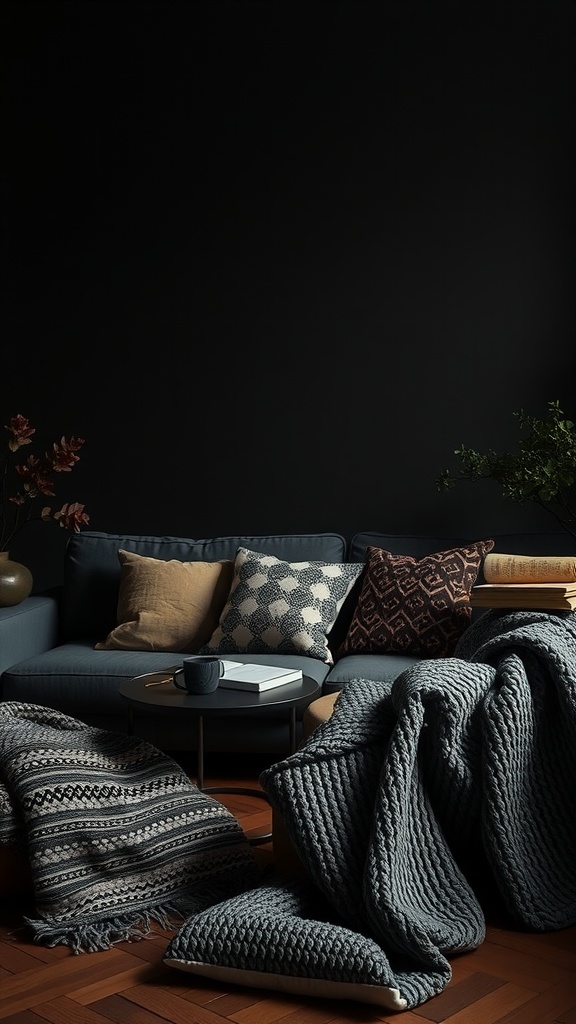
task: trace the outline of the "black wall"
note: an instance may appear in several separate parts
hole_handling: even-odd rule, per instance
[[[543,415],[551,399],[575,417],[575,3],[561,0],[380,0],[115,0],[19,0],[0,4],[2,73],[2,333],[0,365],[0,422],[19,412],[29,417],[46,443],[70,433],[86,438],[80,463],[58,490],[57,501],[84,501],[93,529],[200,537],[226,533],[336,530],[348,536],[360,529],[488,535],[514,529],[555,528],[544,512],[507,503],[490,484],[466,484],[450,494],[437,493],[435,480],[461,442],[482,449],[514,449],[518,436],[515,409]],[[57,576],[65,533],[51,525],[24,532],[11,553],[30,564],[42,585]]]

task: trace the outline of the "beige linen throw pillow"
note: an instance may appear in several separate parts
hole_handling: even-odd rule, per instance
[[[230,561],[209,562],[169,560],[165,561],[120,549],[118,553],[121,569],[117,615],[117,625],[108,635],[105,641],[96,643],[94,649],[107,650],[115,649],[128,650],[175,651],[194,653],[209,640],[216,627],[229,592],[233,576],[234,563]]]

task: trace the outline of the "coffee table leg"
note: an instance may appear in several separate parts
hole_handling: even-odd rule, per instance
[[[197,720],[197,783],[198,789],[203,790],[204,788],[204,744],[203,721],[203,715],[198,713]]]
[[[204,749],[203,716],[199,714],[197,720],[197,786],[200,791],[207,794],[239,794],[258,797],[269,803],[267,795],[262,791],[254,788],[234,787],[204,787]],[[268,842],[272,837],[272,832],[248,838],[250,845],[256,845]],[[291,736],[294,727],[291,726]]]
[[[291,709],[289,725],[290,733],[290,750],[293,754],[296,750],[296,708],[294,705]]]

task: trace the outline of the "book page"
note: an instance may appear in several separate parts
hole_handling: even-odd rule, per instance
[[[228,674],[239,667],[241,667],[243,663],[229,660],[225,660],[221,658],[220,660],[224,668],[224,675]]]
[[[545,610],[568,610],[576,608],[576,596],[564,595],[555,595],[548,592],[539,594],[532,590],[526,595],[507,595],[471,594],[471,607],[478,607],[498,609],[499,608]]]
[[[485,556],[483,567],[483,574],[486,582],[503,584],[510,583],[536,583],[569,582],[576,581],[576,556],[529,556],[491,552]]]
[[[226,669],[223,678],[254,683],[266,682],[275,679],[282,679],[287,676],[286,681],[302,678],[301,670],[294,670],[286,668],[260,664],[246,663],[224,663],[234,665],[230,669]]]
[[[521,583],[487,584],[478,584],[473,586],[472,593],[477,592],[504,596],[512,594],[517,594],[521,595],[530,593],[539,594],[548,593],[556,595],[563,595],[567,594],[572,595],[576,594],[576,581],[571,582],[525,582]]]

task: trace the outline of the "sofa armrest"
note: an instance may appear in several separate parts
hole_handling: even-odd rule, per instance
[[[0,673],[20,662],[51,649],[57,645],[59,640],[59,594],[58,590],[27,598],[18,605],[0,608]]]

